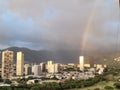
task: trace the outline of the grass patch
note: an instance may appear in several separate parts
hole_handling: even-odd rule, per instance
[[[105,90],[104,87],[106,86],[110,86],[115,87],[113,86],[114,82],[112,81],[107,81],[109,82],[103,81],[101,82],[100,82],[92,86],[83,88],[77,89],[68,89],[71,90],[94,90],[96,88],[100,88],[100,90]],[[118,90],[116,89],[114,88],[114,90]]]

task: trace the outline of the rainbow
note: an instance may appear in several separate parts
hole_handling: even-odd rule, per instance
[[[94,7],[91,12],[89,17],[89,16],[86,25],[85,25],[85,28],[83,34],[82,34],[83,36],[82,36],[81,53],[84,54],[85,46],[86,46],[86,42],[87,42],[87,37],[90,30],[91,29],[91,26],[93,21],[93,18],[94,18],[95,12],[96,11],[96,7],[100,2],[98,2],[98,0],[95,2]],[[100,1],[100,0],[99,0]]]

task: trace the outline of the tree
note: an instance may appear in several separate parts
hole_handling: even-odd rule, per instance
[[[100,90],[100,88],[96,88],[93,90]]]
[[[110,86],[105,86],[104,89],[107,90],[114,90],[114,88]]]
[[[29,90],[40,90],[39,86],[35,86],[31,87],[31,89]]]
[[[39,83],[39,80],[36,80],[33,82],[38,83]]]
[[[6,84],[11,84],[12,82],[8,79],[7,79],[3,82]]]
[[[118,82],[113,85],[118,89],[120,89],[120,82]]]

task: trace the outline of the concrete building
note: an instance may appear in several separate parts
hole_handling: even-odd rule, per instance
[[[96,70],[97,69],[103,68],[102,65],[103,64],[97,64],[96,66]]]
[[[13,74],[13,58],[14,54],[13,51],[6,50],[2,52],[2,79],[8,79],[12,78]]]
[[[90,68],[90,64],[84,64],[84,67],[86,67]]]
[[[48,61],[46,66],[48,73],[49,73],[53,72],[54,67],[53,66],[53,61]]]
[[[32,66],[29,64],[25,64],[24,67],[24,74],[27,75],[32,75]]]
[[[46,63],[40,63],[41,70],[42,72],[46,72]]]
[[[69,68],[75,68],[76,65],[73,63],[68,63],[67,66]]]
[[[40,65],[34,65],[32,68],[32,72],[34,76],[40,76],[41,74],[41,69]]]
[[[80,70],[83,71],[84,71],[84,56],[80,56],[79,58]]]
[[[55,73],[59,72],[59,64],[55,63],[54,65],[53,61],[48,61],[47,64],[47,69],[48,73]]]
[[[24,72],[24,54],[21,52],[17,52],[17,57],[16,70],[16,75],[19,76],[23,76]]]
[[[16,64],[13,64],[13,77],[17,76],[16,75]]]
[[[59,64],[55,63],[54,66],[54,71],[52,72],[57,73],[59,72]]]

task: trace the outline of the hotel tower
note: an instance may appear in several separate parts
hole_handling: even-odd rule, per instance
[[[13,51],[6,50],[2,52],[2,79],[8,79],[12,78],[13,74],[13,55],[14,55]]]
[[[17,56],[16,69],[16,75],[19,76],[23,76],[24,72],[24,54],[21,52],[17,52]]]

